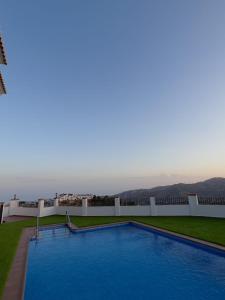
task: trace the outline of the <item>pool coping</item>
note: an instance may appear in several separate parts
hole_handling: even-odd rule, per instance
[[[26,275],[28,258],[28,248],[30,240],[34,237],[36,227],[30,227],[28,228],[24,228],[22,232],[13,261],[5,286],[1,300],[23,300],[24,296]],[[54,224],[42,226],[39,228],[43,229],[47,229],[54,228],[62,226],[67,226],[71,232],[76,233],[86,232],[104,229],[111,228],[119,226],[131,224],[140,228],[146,229],[152,232],[156,232],[165,236],[179,240],[185,242],[185,241],[194,244],[207,248],[221,252],[225,255],[225,246],[220,245],[181,234],[158,227],[144,223],[136,221],[125,221],[123,222],[117,222],[92,226],[78,227],[72,223],[68,224],[60,223],[62,224]]]
[[[139,227],[149,229],[153,232],[157,232],[162,234],[167,237],[174,238],[178,241],[185,242],[187,243],[192,245],[195,244],[199,246],[202,246],[203,249],[207,250],[207,249],[218,252],[223,253],[224,256],[225,254],[225,246],[224,246],[210,242],[196,238],[186,235],[178,233],[165,229],[151,225],[143,223],[136,221],[131,221],[130,223],[138,226]],[[186,242],[191,242],[189,243]]]

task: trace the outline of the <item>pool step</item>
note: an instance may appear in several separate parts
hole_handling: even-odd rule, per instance
[[[49,239],[63,237],[67,237],[71,235],[72,233],[66,228],[59,229],[57,228],[58,229],[44,230],[40,230],[39,233],[39,239]]]

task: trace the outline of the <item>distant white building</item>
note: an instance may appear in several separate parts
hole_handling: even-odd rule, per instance
[[[55,197],[57,197],[59,201],[72,201],[86,199],[92,199],[93,197],[93,195],[91,194],[80,194],[62,193],[64,194],[60,194]]]

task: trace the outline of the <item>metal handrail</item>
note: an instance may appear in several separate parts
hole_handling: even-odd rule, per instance
[[[225,205],[225,197],[223,196],[218,196],[204,197],[200,196],[199,195],[198,200],[199,205]]]
[[[70,217],[68,213],[68,211],[66,211],[66,223],[69,227],[71,224]]]
[[[39,234],[39,216],[37,216],[36,223],[36,238],[38,238]]]

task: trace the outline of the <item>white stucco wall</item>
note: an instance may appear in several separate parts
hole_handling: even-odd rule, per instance
[[[120,206],[120,215],[123,216],[147,216],[151,215],[151,206]]]
[[[87,207],[87,216],[115,216],[115,207],[113,206],[98,206],[94,207]]]
[[[10,210],[10,215],[28,216],[37,216],[39,212],[38,208],[22,207],[11,207]]]
[[[156,215],[161,216],[186,216],[190,215],[190,212],[189,205],[156,205],[155,208]]]
[[[9,216],[9,206],[4,206],[3,213],[3,218]]]
[[[68,214],[72,216],[81,216],[82,214],[82,207],[72,206],[59,206],[57,207],[56,208],[56,214],[61,215],[66,215],[66,211],[68,211]]]
[[[40,213],[40,217],[48,216],[53,215],[57,214],[56,213],[56,209],[53,205],[52,207],[45,207],[41,209]]]
[[[193,215],[197,216],[214,217],[225,218],[225,205],[198,205],[195,210],[195,214]]]

